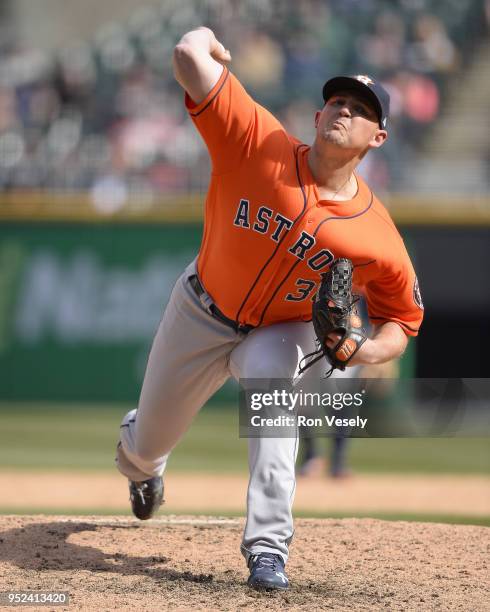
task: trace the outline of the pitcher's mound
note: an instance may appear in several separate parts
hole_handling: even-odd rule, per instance
[[[239,551],[243,520],[202,517],[165,517],[144,523],[120,517],[90,517],[0,516],[0,561],[1,591],[69,591],[71,610],[261,610],[381,610],[484,610],[490,599],[488,580],[490,530],[486,527],[348,519],[297,520],[295,536],[287,569],[291,584],[289,591],[277,594],[257,593],[246,587],[247,570]]]

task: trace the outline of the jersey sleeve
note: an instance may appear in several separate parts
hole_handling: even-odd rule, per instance
[[[185,98],[185,106],[194,124],[201,135],[208,149],[215,174],[232,170],[253,153],[273,131],[283,128],[277,119],[269,112],[254,101],[238,80],[225,66],[219,80],[203,101],[198,104],[194,103],[186,91]]]
[[[365,293],[370,321],[376,325],[391,321],[397,323],[408,336],[417,336],[423,317],[424,312],[416,275],[409,257],[401,240],[401,251],[396,259],[388,262],[383,262],[375,278],[365,285]]]

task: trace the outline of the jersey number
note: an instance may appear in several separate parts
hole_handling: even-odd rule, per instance
[[[292,301],[296,302],[305,300],[316,287],[316,282],[306,279],[298,278],[295,283],[298,288],[295,294],[290,293],[284,298],[288,301]]]

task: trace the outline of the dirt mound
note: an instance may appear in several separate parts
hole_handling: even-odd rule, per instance
[[[321,520],[297,520],[295,537],[287,570],[293,586],[287,593],[263,594],[254,592],[244,586],[248,573],[238,550],[243,526],[242,520],[189,517],[167,517],[143,523],[118,517],[88,517],[0,516],[0,590],[42,590],[69,591],[71,600],[69,609],[93,610],[264,610],[381,610],[484,610],[490,599],[488,576],[490,529],[482,527],[381,521],[369,519]]]

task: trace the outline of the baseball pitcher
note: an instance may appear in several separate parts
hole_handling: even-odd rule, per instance
[[[207,146],[213,167],[205,205],[205,223],[200,253],[177,281],[152,346],[137,410],[132,410],[123,420],[117,454],[118,469],[128,478],[133,512],[139,519],[148,519],[156,512],[163,499],[163,474],[167,459],[201,407],[229,377],[297,379],[310,355],[317,353],[315,329],[321,336],[322,352],[334,367],[382,363],[402,354],[410,336],[417,335],[423,314],[416,276],[402,240],[385,208],[355,170],[363,156],[386,141],[390,97],[379,83],[365,75],[330,78],[323,87],[324,106],[313,118],[317,134],[311,147],[292,137],[272,114],[255,102],[228,68],[231,55],[208,28],[202,27],[185,34],[172,52],[175,77],[185,91],[185,107]],[[246,522],[241,549],[250,570],[248,585],[257,589],[287,589],[285,567],[293,531],[291,507],[294,498],[297,439],[255,438],[249,440],[249,481]],[[351,286],[364,294],[375,333],[367,339],[351,309]]]

